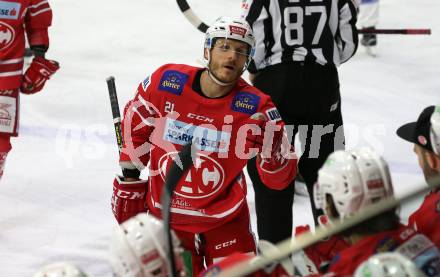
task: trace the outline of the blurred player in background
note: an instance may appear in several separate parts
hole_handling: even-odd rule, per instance
[[[358,29],[373,30],[375,29],[379,21],[379,0],[356,0],[360,3],[359,8],[358,21],[357,25]],[[362,34],[361,44],[366,47],[369,54],[375,55],[375,48],[377,45],[377,34]]]
[[[381,156],[368,149],[360,149],[352,151],[337,151],[330,155],[322,169],[320,169],[315,198],[318,206],[323,208],[330,220],[337,218],[341,220],[362,212],[362,209],[394,195],[388,166]],[[396,209],[392,209],[355,226],[345,231],[340,234],[350,246],[340,251],[332,260],[327,271],[338,276],[351,276],[360,264],[376,253],[396,251],[410,259],[428,276],[438,276],[440,272],[440,253],[438,249],[425,235],[418,233],[412,228],[401,225]]]
[[[428,185],[432,185],[435,178],[440,178],[440,106],[429,106],[423,110],[416,122],[408,123],[400,127],[397,131],[398,136],[412,143],[420,166],[423,172]],[[440,248],[440,189],[432,190],[425,198],[421,206],[409,218],[409,225],[418,231],[424,234],[428,237]]]
[[[48,2],[45,0],[4,0],[0,2],[0,115],[0,180],[2,176],[7,156],[12,147],[9,138],[18,136],[19,122],[19,97],[20,92],[27,94],[33,94],[41,91],[45,83],[59,68],[58,63],[45,58],[45,54],[49,46],[48,28],[51,24],[52,20],[52,12]],[[29,44],[34,53],[35,57],[26,72],[23,75],[23,70],[25,47],[25,32],[27,36]]]

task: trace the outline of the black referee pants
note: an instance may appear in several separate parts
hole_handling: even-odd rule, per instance
[[[285,123],[289,125],[287,129],[293,145],[298,133],[303,153],[298,164],[298,169],[306,184],[310,196],[312,212],[316,223],[316,218],[323,212],[316,209],[313,200],[313,186],[317,179],[317,173],[330,153],[338,149],[344,149],[345,142],[343,128],[338,74],[335,66],[322,66],[313,62],[293,62],[271,66],[264,69],[256,76],[254,85],[267,94],[271,96]],[[259,238],[276,243],[292,236],[292,209],[294,194],[294,181],[285,189],[280,191],[268,189],[261,181],[258,175],[254,158],[248,162],[247,169],[254,186],[258,230]]]

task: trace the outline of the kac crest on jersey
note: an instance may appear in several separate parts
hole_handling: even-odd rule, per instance
[[[13,28],[11,26],[4,22],[0,21],[0,51],[1,51],[8,48],[12,43],[14,40],[15,36],[15,32]]]
[[[174,192],[178,196],[185,198],[196,199],[206,198],[218,192],[223,186],[225,179],[225,173],[223,167],[214,159],[206,155],[197,152],[194,162],[194,166],[190,168],[184,176],[183,181],[179,183]],[[176,156],[178,152],[170,152],[162,156],[159,160],[160,176],[165,182],[166,175],[172,163],[172,161]]]

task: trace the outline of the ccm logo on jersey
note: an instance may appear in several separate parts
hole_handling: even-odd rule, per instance
[[[221,243],[217,245],[215,245],[215,249],[218,250],[222,248],[225,248],[233,245],[237,243],[237,241],[238,240],[234,239],[233,240]]]
[[[187,116],[189,118],[199,120],[199,121],[212,123],[214,120],[210,118],[200,115],[192,114],[194,113],[188,113]]]
[[[246,92],[238,92],[234,97],[232,102],[231,109],[234,111],[248,114],[253,115],[257,110],[259,105],[260,99],[260,97],[256,95]]]
[[[173,70],[169,70],[165,71],[160,81],[159,88],[159,90],[163,90],[180,96],[183,91],[184,86],[188,80],[189,76],[186,74]]]
[[[0,1],[0,18],[5,19],[18,19],[20,8],[21,8],[21,4],[19,3],[14,3],[2,1]]]

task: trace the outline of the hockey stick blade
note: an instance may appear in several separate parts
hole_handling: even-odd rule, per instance
[[[359,34],[391,34],[410,35],[431,35],[431,29],[360,29],[358,30]]]
[[[161,203],[162,203],[162,216],[164,227],[165,234],[167,235],[166,243],[167,247],[167,254],[169,262],[168,264],[169,268],[168,269],[170,273],[169,276],[173,277],[177,276],[176,267],[174,256],[174,249],[172,240],[170,220],[171,218],[171,204],[172,194],[183,174],[191,167],[192,163],[192,145],[191,143],[184,145],[178,154],[173,160],[169,170],[166,175],[165,185],[163,187]]]
[[[120,152],[122,151],[123,141],[121,126],[121,118],[118,100],[117,95],[115,82],[115,78],[113,76],[109,76],[106,80],[108,88],[112,113],[116,139],[119,151]]]
[[[305,248],[327,237],[332,236],[382,213],[395,207],[404,202],[433,190],[440,188],[440,176],[432,180],[432,184],[428,188],[425,183],[418,185],[419,189],[409,192],[399,199],[391,198],[386,199],[376,204],[366,208],[360,213],[344,220],[343,222],[336,220],[330,227],[320,227],[316,229],[314,233],[309,232],[304,233],[293,239],[288,239],[276,245],[277,249],[274,251],[267,251],[264,256],[258,256],[248,261],[239,263],[229,269],[221,272],[220,277],[232,277],[245,276],[258,270],[259,269],[264,267],[275,261],[280,260],[292,253]]]

